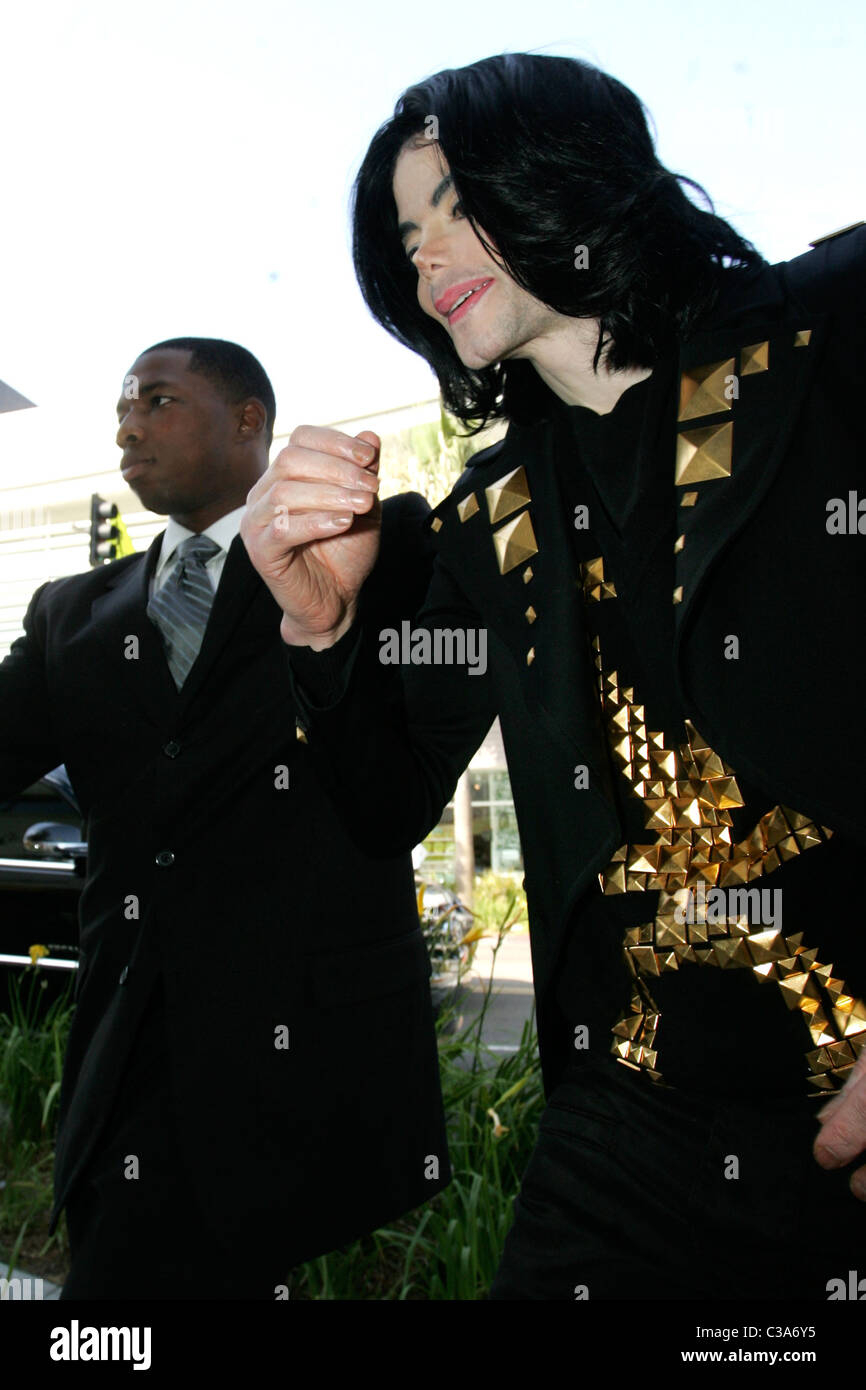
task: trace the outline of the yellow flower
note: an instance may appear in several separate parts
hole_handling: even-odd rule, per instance
[[[499,1139],[510,1132],[508,1127],[503,1126],[500,1121],[498,1114],[494,1109],[489,1108],[486,1113],[492,1118],[493,1124],[493,1134],[494,1138]]]

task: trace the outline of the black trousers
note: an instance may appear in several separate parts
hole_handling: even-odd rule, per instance
[[[847,1188],[856,1163],[832,1173],[819,1168],[811,1153],[820,1102],[807,1098],[734,1103],[661,1087],[612,1059],[600,1059],[571,1070],[551,1095],[515,1207],[515,1217],[490,1294],[491,1299],[710,1299],[828,1299],[827,1281],[846,1278],[852,1268],[866,1276],[866,1207]]]
[[[72,1266],[61,1296],[62,1300],[91,1299],[275,1299],[275,1286],[286,1283],[288,1272],[276,1254],[268,1233],[252,1232],[245,1248],[228,1248],[198,1209],[194,1182],[181,1162],[174,1105],[169,1086],[162,992],[158,984],[142,1021],[117,1101],[82,1181],[72,1191],[66,1205]],[[231,1097],[226,1095],[226,1126],[232,1125]],[[233,1201],[232,1191],[226,1191],[226,1203]]]

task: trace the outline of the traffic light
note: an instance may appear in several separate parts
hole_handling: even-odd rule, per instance
[[[90,565],[94,567],[117,557],[118,549],[119,530],[117,525],[112,524],[118,513],[117,505],[107,501],[98,494],[93,494],[91,500],[90,543]]]

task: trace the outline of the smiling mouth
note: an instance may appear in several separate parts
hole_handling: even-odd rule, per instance
[[[453,285],[437,297],[433,296],[433,305],[435,309],[443,318],[450,319],[464,304],[484,291],[492,284],[492,277],[480,277]]]
[[[494,282],[491,278],[473,286],[465,291],[448,311],[446,317],[450,325],[460,320],[475,304]]]

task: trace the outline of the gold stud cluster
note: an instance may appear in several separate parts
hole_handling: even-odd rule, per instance
[[[624,950],[635,985],[629,1007],[614,1027],[613,1053],[622,1061],[645,1070],[658,1082],[656,1036],[661,1014],[650,993],[650,980],[685,964],[751,969],[758,980],[776,982],[788,1007],[802,1011],[815,1047],[807,1055],[811,1084],[823,1092],[841,1085],[866,1042],[866,1004],[845,992],[844,981],[802,944],[801,934],[785,936],[775,928],[752,930],[746,912],[722,916],[700,904],[710,888],[740,889],[737,907],[748,902],[746,886],[829,838],[833,832],[786,806],[777,805],[760,818],[747,837],[734,841],[732,811],[745,805],[733,771],[687,719],[685,743],[676,745],[646,725],[645,712],[631,687],[621,686],[617,671],[605,672],[597,636],[592,644],[602,711],[614,761],[646,808],[645,828],[656,835],[645,843],[620,846],[598,879],[604,894],[659,891],[655,919],[625,931]],[[603,568],[594,560],[583,571],[603,584]]]

